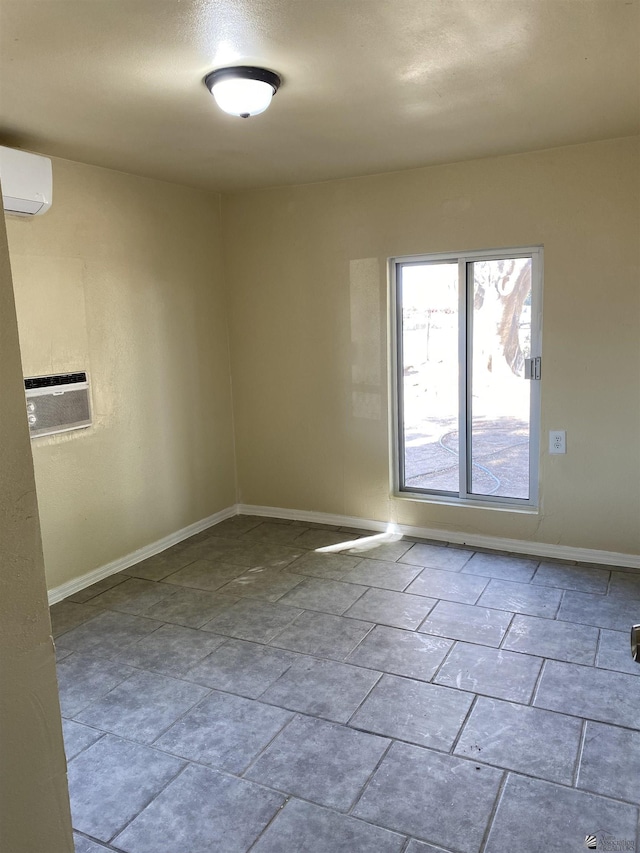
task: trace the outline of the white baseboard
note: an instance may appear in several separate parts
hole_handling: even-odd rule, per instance
[[[118,559],[52,589],[48,593],[48,600],[50,605],[62,600],[111,575],[117,573],[161,552],[178,543],[228,518],[236,515],[238,511],[237,505],[233,505],[210,516],[192,524]]]
[[[628,554],[526,540],[509,539],[479,534],[471,534],[454,531],[394,524],[394,528],[402,534],[411,536],[456,544],[464,544],[477,547],[560,560],[618,566],[640,570],[640,555]],[[381,532],[388,526],[383,522],[326,513],[239,504],[237,508],[238,514],[270,517],[327,524],[344,527],[352,527]]]
[[[238,514],[277,518],[346,527],[351,527],[381,532],[388,528],[384,522],[327,513],[242,504],[236,504],[171,534],[159,540],[48,591],[49,605],[54,604],[107,577],[130,567],[226,519]],[[554,559],[640,569],[640,556],[636,555],[524,540],[508,539],[499,537],[404,525],[394,525],[395,529],[402,534],[432,540]]]

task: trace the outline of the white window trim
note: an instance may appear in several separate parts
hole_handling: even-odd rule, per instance
[[[457,260],[459,265],[459,281],[463,278],[469,262],[492,259],[532,257],[532,293],[531,318],[532,356],[541,356],[542,328],[543,246],[536,245],[490,250],[452,252],[392,257],[388,264],[389,286],[389,390],[391,404],[389,408],[390,464],[391,495],[398,499],[455,506],[475,507],[529,514],[537,514],[539,510],[540,438],[541,410],[541,381],[532,381],[530,417],[529,472],[530,493],[529,500],[522,499],[474,495],[466,491],[465,473],[467,463],[465,446],[459,463],[460,477],[460,494],[456,496],[449,493],[443,494],[401,490],[400,485],[401,448],[400,417],[399,339],[401,314],[398,310],[398,268],[403,265]],[[466,395],[469,384],[460,382],[459,387],[460,398],[459,407],[460,428],[469,436],[469,417]],[[467,322],[459,324],[458,363],[468,370],[467,339]],[[459,316],[466,316],[472,295],[469,286],[459,288]]]

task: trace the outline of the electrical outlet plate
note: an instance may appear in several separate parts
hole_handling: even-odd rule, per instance
[[[549,454],[566,454],[566,431],[562,430],[553,430],[549,432]]]

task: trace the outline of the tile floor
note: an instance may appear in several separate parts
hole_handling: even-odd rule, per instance
[[[556,563],[404,540],[361,553],[318,554],[316,548],[354,538],[354,531],[237,516],[52,607],[77,853],[442,853],[569,853],[584,850],[586,835],[598,836],[598,849],[640,850],[640,668],[629,655],[628,628],[640,619],[640,572]]]

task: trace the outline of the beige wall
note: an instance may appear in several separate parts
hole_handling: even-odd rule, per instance
[[[222,199],[240,498],[244,503],[329,512],[448,530],[631,553],[640,552],[640,406],[639,167],[637,138],[322,184],[233,194]],[[545,245],[542,411],[541,508],[537,516],[390,498],[387,371],[387,258],[396,255],[530,245]],[[544,436],[549,429],[567,429],[568,455],[549,457]]]
[[[10,217],[7,222],[25,375],[86,369],[90,372],[94,421],[92,429],[38,439],[32,443],[40,508],[48,586],[53,588],[236,503],[228,345],[221,273],[219,197],[208,193],[61,160],[53,160],[53,207],[43,216],[26,219]]]
[[[72,853],[73,848],[54,654],[48,611],[34,477],[25,412],[18,336],[4,221],[0,215],[0,393],[2,412],[0,420],[0,628],[0,849],[4,853],[41,852]]]

